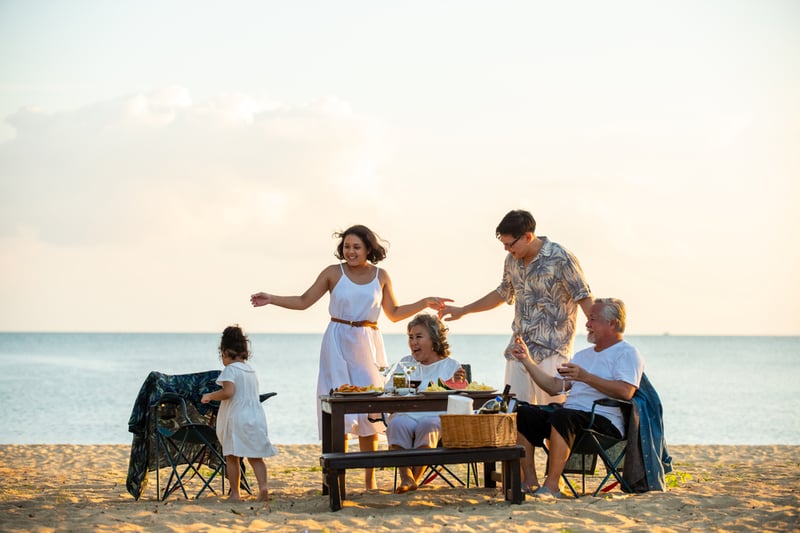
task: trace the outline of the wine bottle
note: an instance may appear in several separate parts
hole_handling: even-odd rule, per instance
[[[506,384],[504,388],[502,393],[502,397],[501,412],[505,413],[509,413],[510,389],[511,388],[510,384]]]
[[[502,412],[502,401],[503,403],[502,396],[498,395],[493,399],[489,400],[483,404],[483,406],[478,410],[478,414],[498,414]]]

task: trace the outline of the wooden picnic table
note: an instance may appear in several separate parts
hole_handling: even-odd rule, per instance
[[[424,412],[447,411],[448,394],[428,394],[424,393],[403,396],[386,394],[374,395],[367,394],[329,395],[321,396],[322,422],[322,454],[344,452],[346,435],[345,422],[345,414],[361,413],[374,414],[379,417],[381,413],[412,412]],[[458,391],[457,394],[466,394],[472,398],[474,409],[478,408],[499,393],[495,391]],[[325,475],[323,471],[323,494],[328,494],[328,487],[325,481]]]

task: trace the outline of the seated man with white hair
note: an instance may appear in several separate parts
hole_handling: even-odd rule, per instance
[[[626,315],[624,303],[618,298],[595,299],[586,325],[589,341],[595,345],[575,354],[571,361],[558,369],[559,374],[567,381],[565,385],[570,394],[563,406],[551,409],[529,404],[520,405],[517,412],[517,431],[535,446],[542,446],[545,439],[549,440],[548,447],[548,472],[544,484],[533,493],[539,497],[560,497],[559,480],[568,459],[577,435],[589,422],[594,400],[607,397],[631,401],[639,385],[644,371],[644,361],[635,347],[623,339]],[[512,349],[512,355],[521,361],[538,386],[552,395],[558,394],[562,387],[562,379],[546,374],[532,359],[525,343],[520,340]],[[602,433],[623,437],[625,431],[622,412],[618,407],[597,406],[592,427]],[[532,458],[525,457],[528,466],[536,477]]]

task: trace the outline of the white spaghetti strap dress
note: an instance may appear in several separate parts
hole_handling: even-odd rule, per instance
[[[255,371],[249,363],[237,361],[224,367],[216,382],[222,387],[224,381],[233,382],[235,389],[234,396],[221,402],[217,417],[216,432],[222,447],[224,456],[232,455],[237,457],[256,458],[270,457],[278,453],[270,441],[265,413],[259,399],[259,382]]]
[[[326,330],[321,345],[317,393],[317,397],[328,394],[330,390],[346,383],[359,386],[383,385],[375,364],[387,367],[386,356],[382,336],[379,330],[368,327],[357,327],[330,321]],[[382,291],[377,268],[374,279],[367,284],[359,285],[350,280],[341,265],[342,275],[331,292],[329,310],[331,317],[349,321],[365,321],[377,322],[381,311]],[[370,423],[365,415],[346,415],[345,428],[349,433],[359,436],[367,436],[382,432],[385,428],[382,422]],[[318,428],[321,439],[321,405],[318,398],[317,405]]]

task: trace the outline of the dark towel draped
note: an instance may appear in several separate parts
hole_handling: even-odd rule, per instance
[[[672,471],[672,459],[668,452],[664,433],[662,405],[659,396],[647,377],[643,375],[639,386],[633,398],[630,418],[627,430],[628,447],[624,461],[623,477],[630,485],[634,492],[646,492],[652,490],[666,491],[665,474]]]
[[[215,382],[221,371],[214,370],[197,373],[181,375],[168,375],[152,371],[147,377],[138,394],[128,423],[130,431],[133,435],[126,488],[138,501],[146,484],[147,472],[153,470],[159,466],[168,464],[165,458],[156,456],[152,445],[154,425],[150,417],[150,407],[158,401],[165,392],[172,392],[184,398],[193,416],[199,417],[195,422],[208,423],[218,405],[203,404],[199,401],[203,394],[214,391],[220,388]]]

